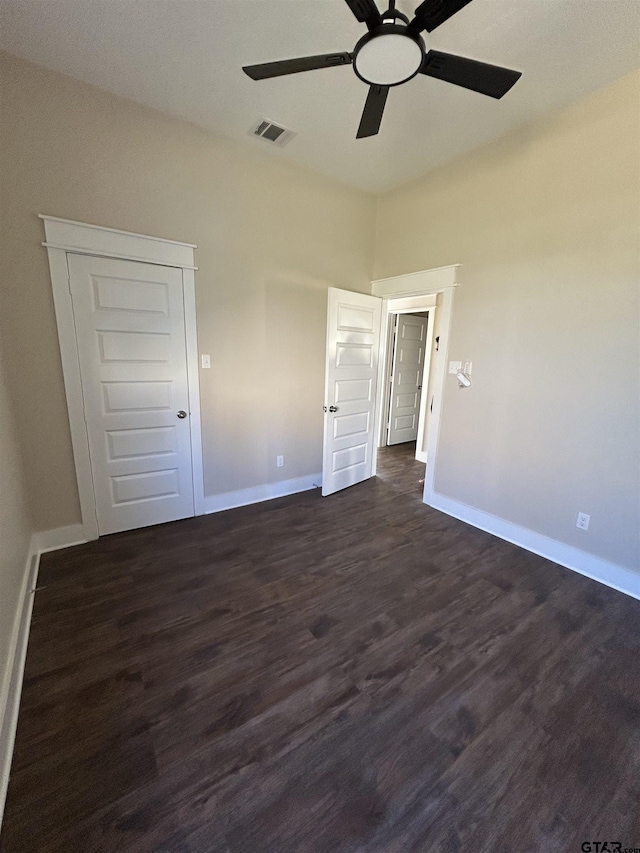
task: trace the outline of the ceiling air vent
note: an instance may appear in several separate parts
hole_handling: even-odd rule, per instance
[[[271,143],[282,147],[288,143],[296,134],[295,132],[278,125],[271,121],[266,119],[261,119],[251,128],[250,133]]]

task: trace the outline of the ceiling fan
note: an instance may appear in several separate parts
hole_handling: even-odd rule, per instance
[[[419,73],[463,87],[497,99],[506,94],[520,77],[521,72],[434,50],[426,51],[421,32],[430,33],[464,7],[471,0],[424,0],[415,11],[415,17],[411,21],[395,8],[395,0],[390,0],[389,8],[382,14],[373,0],[345,0],[357,20],[366,24],[368,31],[356,44],[353,52],[333,53],[246,66],[242,70],[255,81],[334,66],[352,64],[356,75],[370,87],[356,138],[375,136],[379,131],[388,94],[390,88],[409,81]]]

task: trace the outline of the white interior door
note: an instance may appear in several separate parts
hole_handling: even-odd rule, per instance
[[[68,258],[70,279],[99,533],[106,534],[193,516],[194,510],[182,270],[153,264],[70,254]]]
[[[428,318],[412,314],[398,314],[394,346],[387,445],[413,441],[417,439],[427,334]]]
[[[325,384],[325,408],[322,495],[328,495],[369,478],[373,475],[373,456],[375,445],[375,410],[380,333],[381,299],[370,295],[330,288],[328,296],[328,315]]]

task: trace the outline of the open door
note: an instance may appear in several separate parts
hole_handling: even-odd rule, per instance
[[[328,296],[327,343],[325,377],[325,402],[322,492],[325,496],[370,478],[373,474],[373,456],[375,448],[375,416],[382,299],[369,295],[329,287]]]

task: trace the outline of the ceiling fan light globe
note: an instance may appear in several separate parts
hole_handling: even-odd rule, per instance
[[[366,34],[357,44],[354,52],[353,67],[358,77],[370,85],[394,86],[408,81],[420,71],[424,58],[424,48],[420,40],[407,35],[404,28],[387,24],[375,31]]]

